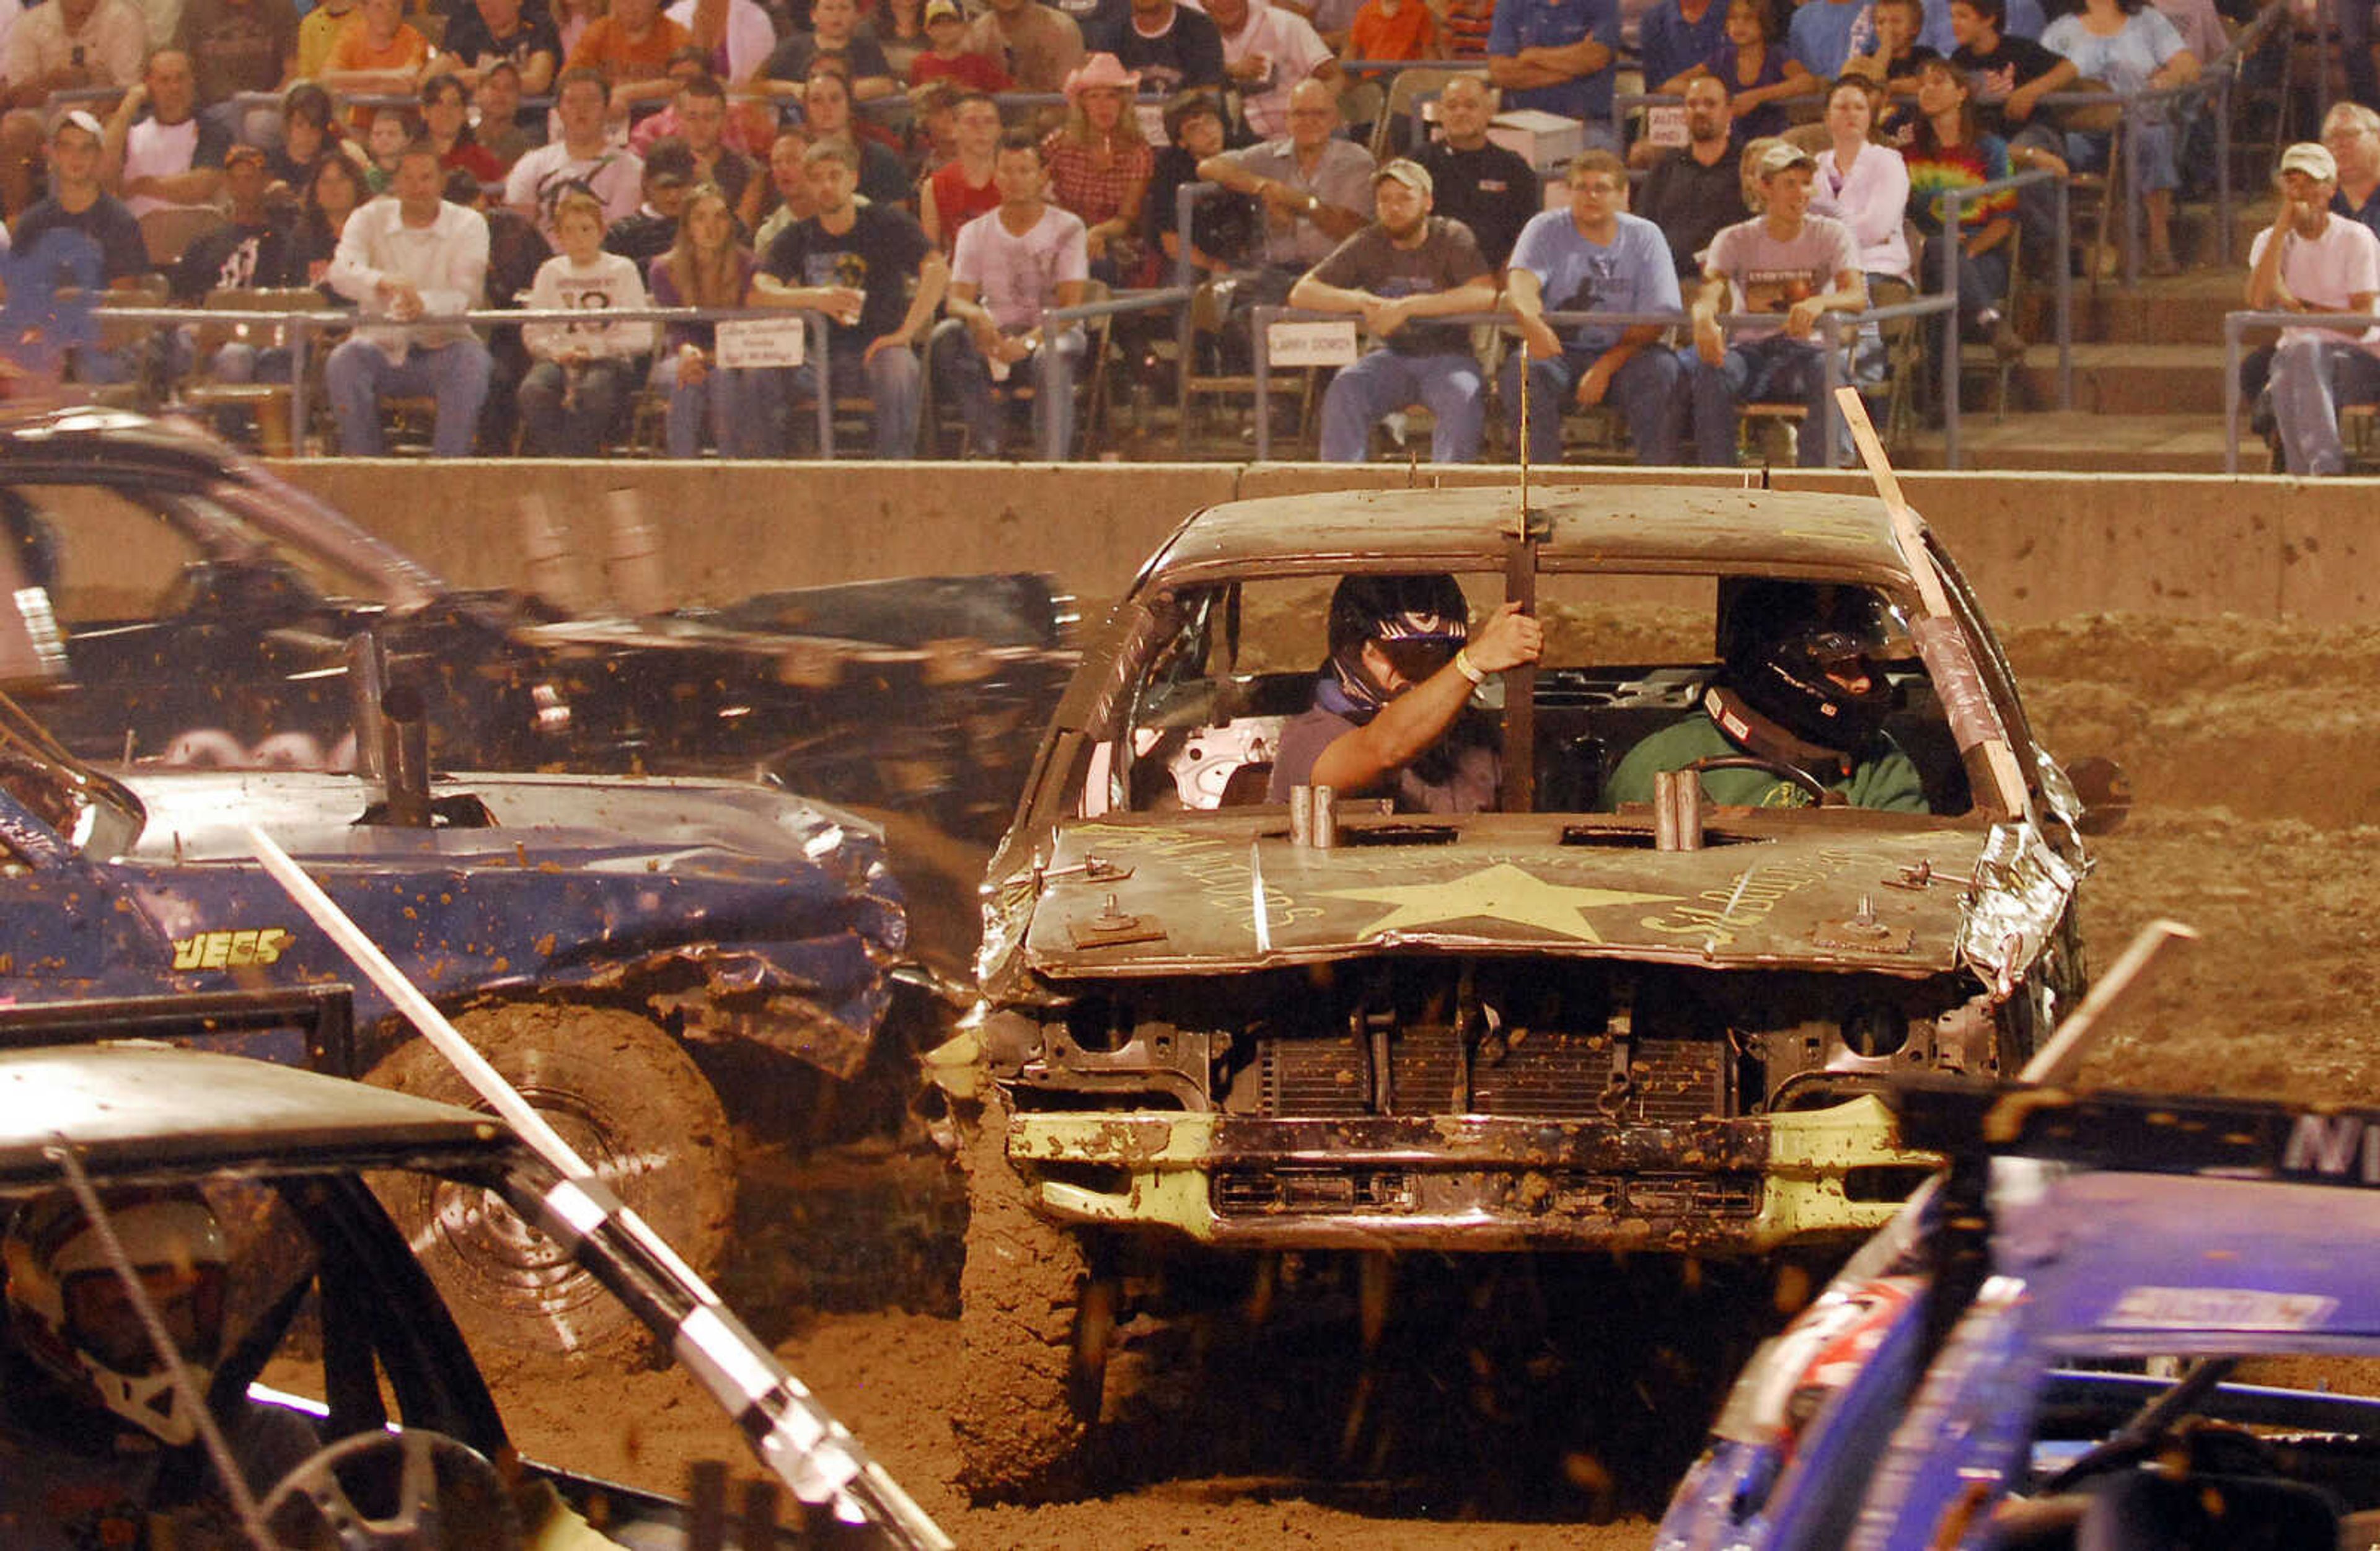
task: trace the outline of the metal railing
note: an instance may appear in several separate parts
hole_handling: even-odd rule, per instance
[[[2228,476],[2239,474],[2241,392],[2240,374],[2242,359],[2242,337],[2248,329],[2266,327],[2338,333],[2340,345],[2354,345],[2356,333],[2380,325],[2380,313],[2310,313],[2268,309],[2242,309],[2224,315],[2224,410],[2226,425],[2225,470]]]
[[[1925,296],[1912,301],[1853,312],[1827,312],[1818,316],[1817,330],[1826,336],[1818,347],[1823,392],[1816,424],[1804,430],[1821,437],[1826,467],[1837,467],[1840,423],[1834,391],[1844,382],[1844,361],[1856,337],[1868,324],[1931,314],[1955,306],[1954,297]],[[1293,321],[1353,321],[1354,314],[1279,307],[1258,307],[1253,310],[1256,393],[1256,455],[1258,462],[1270,460],[1271,323]],[[1585,325],[1622,329],[1645,325],[1692,328],[1690,312],[1585,312],[1548,310],[1541,315],[1548,325],[1560,329]],[[1513,327],[1517,316],[1507,309],[1436,316],[1425,321],[1431,325]],[[1721,314],[1717,321],[1730,333],[1751,327],[1773,333],[1781,325],[1778,314]],[[1946,407],[1946,416],[1954,423],[1959,410],[1954,397]]]
[[[2058,407],[2070,411],[2073,402],[2071,319],[2070,235],[2069,229],[2070,191],[2065,180],[2042,168],[1967,188],[1945,189],[1939,196],[1944,205],[1940,241],[1957,244],[1961,227],[1961,214],[1963,205],[1998,193],[2046,182],[2055,188],[2056,210],[2051,268],[2058,359]],[[1945,412],[1945,465],[1952,470],[1961,467],[1959,400],[1961,365],[1959,264],[1946,257],[1942,293],[1949,302],[1944,316],[1940,368]],[[2021,246],[2017,261],[2024,262]]]

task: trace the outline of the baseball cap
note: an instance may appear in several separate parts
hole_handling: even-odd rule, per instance
[[[1392,179],[1425,196],[1434,196],[1433,179],[1427,170],[1411,159],[1398,158],[1384,164],[1373,175],[1374,185],[1383,180]]]
[[[1780,140],[1763,151],[1756,164],[1757,175],[1764,178],[1788,168],[1798,165],[1815,170],[1815,158],[1810,152],[1789,141]]]
[[[2333,154],[2322,144],[2311,142],[2301,142],[2289,146],[2282,155],[2279,165],[2281,173],[2298,172],[2322,182],[2337,182],[2338,169]]]
[[[69,110],[62,115],[53,131],[53,135],[59,128],[71,125],[97,138],[104,139],[104,127],[94,115],[87,110],[78,108]]]
[[[226,169],[236,163],[251,162],[261,165],[269,164],[269,159],[261,148],[248,143],[235,143],[225,151],[225,165]]]
[[[956,0],[927,0],[923,12],[923,20],[928,23],[941,19],[964,20],[964,14]]]

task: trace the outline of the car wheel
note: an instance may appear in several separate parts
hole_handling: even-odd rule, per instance
[[[732,1229],[736,1181],[732,1132],[716,1091],[686,1051],[650,1020],[625,1010],[522,1003],[467,1012],[456,1026],[615,1193],[704,1277],[715,1274]],[[458,1324],[482,1358],[498,1351],[589,1351],[649,1339],[633,1315],[560,1248],[487,1191],[421,1176],[406,1176],[380,1185],[382,1198],[436,1281]],[[369,1083],[468,1108],[492,1109],[427,1040],[414,1039],[386,1057],[365,1078]]]
[[[1005,1157],[1007,1107],[995,1096],[965,1135],[962,1159],[967,1180],[969,1218],[961,1283],[960,1369],[951,1421],[961,1456],[960,1484],[978,1500],[1033,1501],[1065,1496],[1082,1486],[1083,1455],[1100,1406],[1107,1339],[1114,1313],[1111,1297],[1090,1295],[1090,1263],[1079,1233],[1051,1222],[1034,1208],[1030,1186]]]

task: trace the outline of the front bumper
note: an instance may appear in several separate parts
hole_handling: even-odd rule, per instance
[[[1822,1109],[1668,1126],[1598,1121],[1547,1121],[1463,1115],[1323,1120],[1268,1119],[1186,1112],[1023,1112],[1011,1116],[1007,1152],[1053,1218],[1088,1225],[1160,1231],[1224,1247],[1493,1250],[1529,1248],[1643,1250],[1753,1255],[1792,1243],[1842,1241],[1880,1228],[1938,1158],[1898,1146],[1890,1113],[1872,1096]]]

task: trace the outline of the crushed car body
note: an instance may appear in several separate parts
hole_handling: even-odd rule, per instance
[[[1656,1543],[1667,1551],[1798,1547],[2051,1546],[2097,1544],[2333,1545],[2364,1543],[2380,1508],[2380,1397],[2300,1387],[2338,1360],[2380,1355],[2380,1264],[2375,1264],[2380,1113],[2212,1097],[1935,1082],[1895,1097],[1911,1139],[1944,1151],[1952,1162],[1744,1372],[1715,1425],[1707,1449],[1677,1490]]]
[[[396,675],[422,692],[437,764],[447,769],[774,776],[795,790],[844,802],[919,811],[957,830],[995,833],[1010,815],[1031,746],[1073,663],[1070,603],[1038,575],[907,578],[769,592],[711,608],[574,614],[531,592],[458,588],[317,498],[187,425],[114,411],[79,410],[35,418],[0,430],[0,526],[25,581],[48,590],[71,685],[41,708],[55,733],[84,757],[235,768],[348,768],[355,763],[346,653],[357,634],[374,632]]]
[[[1910,554],[1877,501],[1836,495],[1616,487],[1515,494],[1493,489],[1318,495],[1232,503],[1195,515],[1148,564],[1069,687],[986,884],[981,1012],[934,1069],[959,1097],[984,1101],[1029,1209],[1060,1230],[1244,1250],[1652,1250],[1733,1256],[1853,1242],[1887,1221],[1934,1160],[1896,1136],[1878,1091],[1899,1072],[2012,1072],[2083,984],[2075,895],[2087,866],[2073,790],[2033,740],[2000,652],[1949,561],[1925,537]],[[1615,767],[1642,739],[1699,713],[1734,601],[1769,581],[1840,588],[1906,620],[1888,663],[1892,733],[1924,778],[1924,811],[1698,806],[1686,826],[1607,795]],[[1451,575],[1477,620],[1506,600],[1526,600],[1547,633],[1524,710],[1490,681],[1472,707],[1501,726],[1503,812],[1398,812],[1380,800],[1262,799],[1286,725],[1314,697],[1325,598],[1342,576]],[[1009,1465],[980,1460],[995,1490]]]
[[[224,1236],[220,1353],[193,1356],[210,1412],[230,1432],[239,1466],[254,1469],[258,1436],[295,1435],[313,1453],[252,1484],[253,1518],[228,1513],[237,1492],[165,1473],[155,1502],[137,1452],[118,1486],[157,1518],[122,1514],[94,1480],[111,1456],[79,1434],[73,1523],[48,1529],[128,1545],[163,1522],[179,1544],[446,1544],[459,1529],[471,1544],[689,1545],[699,1510],[679,1501],[514,1456],[502,1411],[458,1325],[400,1227],[407,1203],[431,1203],[451,1218],[488,1211],[537,1227],[546,1243],[703,1386],[745,1438],[756,1465],[795,1505],[783,1523],[745,1545],[946,1546],[949,1543],[709,1289],[617,1220],[618,1202],[599,1181],[567,1179],[492,1115],[217,1051],[224,1034],[279,1027],[301,1044],[330,1045],[351,1018],[341,989],[15,1007],[0,1028],[0,1223],[69,1192],[127,1209],[161,1197],[201,1203]],[[43,1544],[38,1450],[56,1414],[0,1407],[12,1449],[11,1541]]]

